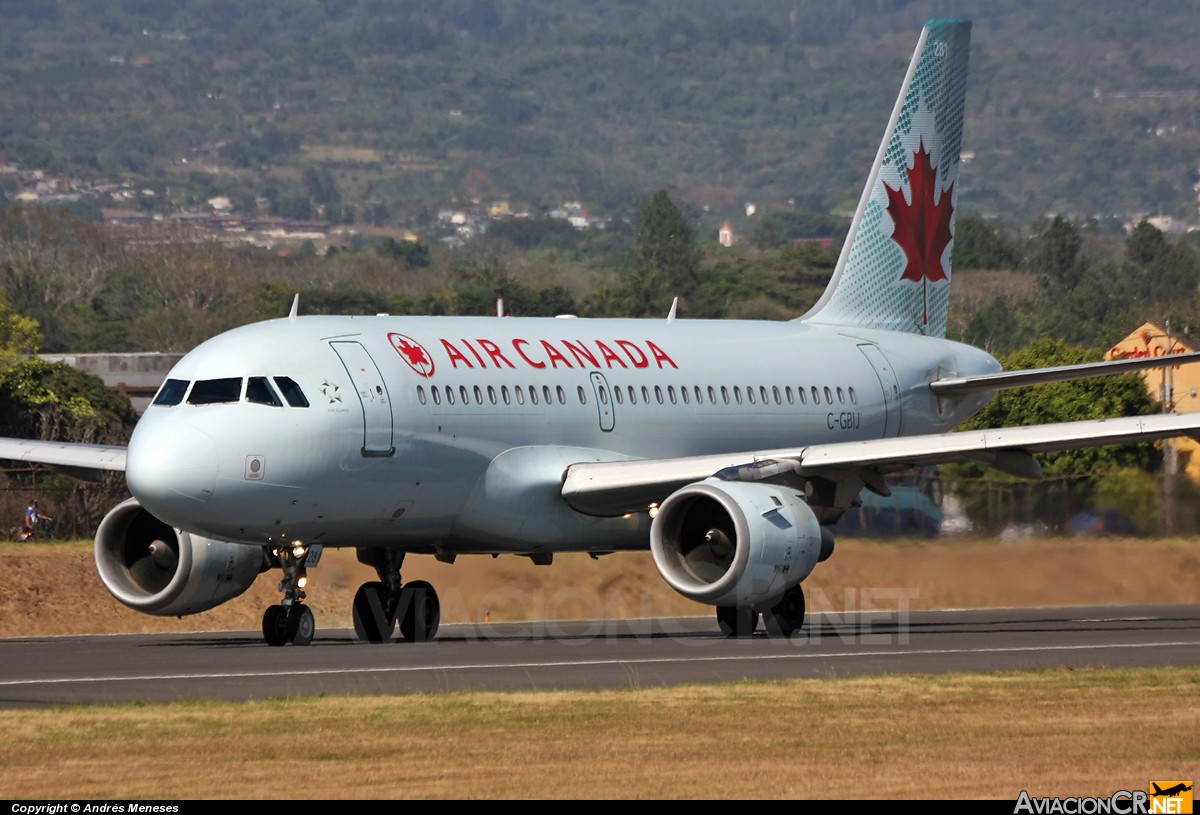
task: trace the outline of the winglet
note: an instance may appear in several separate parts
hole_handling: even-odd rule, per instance
[[[670,308],[669,313],[667,317],[667,322],[670,323],[674,321],[677,313],[678,297],[675,297]]]
[[[299,294],[296,292],[288,317],[291,320],[295,320],[298,315]]]

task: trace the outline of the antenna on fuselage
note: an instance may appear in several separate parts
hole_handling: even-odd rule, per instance
[[[497,298],[496,317],[504,317],[504,307],[502,298]]]
[[[294,297],[288,318],[293,321],[298,315],[299,294],[297,292]]]
[[[674,322],[677,313],[678,297],[675,297],[670,308],[667,318],[668,323]]]

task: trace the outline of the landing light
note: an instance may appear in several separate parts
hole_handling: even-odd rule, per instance
[[[656,517],[658,513],[659,508],[657,502],[652,502],[648,507],[648,513],[650,518],[652,519]]]
[[[302,589],[306,587],[307,583],[307,576],[300,576],[297,581],[297,586]]]
[[[297,544],[293,547],[292,554],[296,559],[300,559],[304,557],[307,551],[306,547],[301,544]]]

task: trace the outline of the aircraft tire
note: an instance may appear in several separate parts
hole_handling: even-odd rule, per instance
[[[269,646],[282,646],[288,642],[288,618],[287,609],[278,604],[267,607],[263,616],[262,627],[264,639]]]
[[[728,637],[746,638],[752,636],[758,624],[759,614],[751,608],[747,607],[725,606],[719,606],[716,610],[717,619],[722,633]]]
[[[784,594],[778,603],[762,614],[764,625],[769,635],[773,637],[789,638],[802,627],[805,615],[805,600],[802,588],[797,586]]]
[[[307,645],[311,643],[315,633],[315,621],[313,613],[309,607],[304,605],[294,605],[287,611],[287,640],[295,645]]]
[[[381,643],[393,638],[396,623],[395,608],[388,608],[384,583],[377,581],[363,583],[356,592],[352,604],[354,630],[359,640],[372,643]]]
[[[435,638],[440,622],[440,602],[432,585],[425,581],[414,581],[403,585],[398,606],[399,625],[404,640],[408,642],[428,642]]]

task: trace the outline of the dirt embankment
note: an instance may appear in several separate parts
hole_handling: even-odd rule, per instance
[[[854,539],[839,541],[838,550],[805,582],[810,610],[848,610],[877,608],[943,608],[1200,602],[1200,540],[1086,539],[1039,539],[1014,542],[954,539],[930,541],[871,542]],[[452,566],[424,556],[409,557],[404,579],[431,581],[440,596],[444,622],[637,617],[713,613],[711,608],[686,601],[663,583],[647,553],[621,553],[594,560],[584,555],[559,555],[552,566],[536,566],[521,557],[462,557]],[[129,610],[112,598],[97,578],[90,547],[82,544],[1,544],[0,551],[6,586],[0,597],[0,637],[67,634],[213,630],[258,630],[264,608],[278,601],[278,572],[265,572],[245,594],[211,611],[181,619],[152,617]],[[328,550],[310,576],[309,601],[320,627],[348,627],[352,594],[362,582],[376,579],[373,571],[357,562],[352,551]]]

